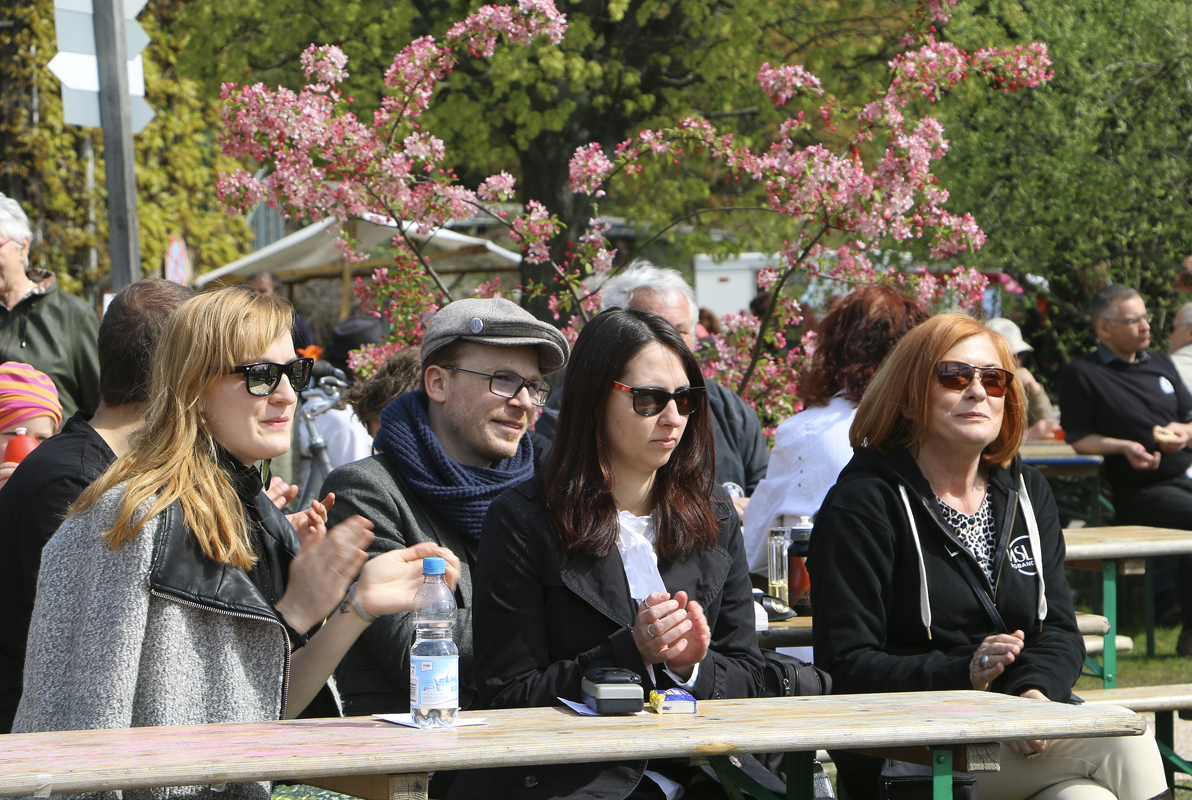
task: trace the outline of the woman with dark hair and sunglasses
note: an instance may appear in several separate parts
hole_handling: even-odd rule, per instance
[[[911,330],[888,355],[862,399],[849,435],[856,453],[824,501],[816,521],[808,564],[813,587],[815,661],[832,675],[835,693],[977,689],[1060,703],[1069,702],[1085,656],[1064,571],[1064,541],[1054,500],[1044,477],[1015,457],[1026,422],[1026,404],[1007,340],[964,314],[937,315]],[[1161,760],[1152,735],[1141,737],[1012,742],[1001,745],[1001,772],[979,774],[977,785],[981,800],[1015,800],[1033,796],[1146,800],[1166,793]],[[853,753],[835,753],[839,786],[852,797],[878,797],[880,776],[909,768]]]
[[[432,555],[447,558],[449,583],[458,576],[458,559],[432,543],[366,560],[372,524],[356,516],[327,531],[318,519],[299,535],[264,492],[256,463],[286,453],[297,395],[309,381],[312,360],[296,358],[290,333],[292,312],[284,301],[236,288],[192,297],[176,310],[162,333],[154,359],[148,417],[132,447],[78,498],[70,515],[43,552],[29,640],[23,692],[14,727],[15,732],[255,721],[297,716],[323,685],[346,650],[376,616],[406,610],[422,580],[421,558]],[[269,798],[269,783],[233,784],[219,797]],[[209,786],[149,790],[148,797],[208,796]]]
[[[474,643],[479,708],[555,706],[561,698],[582,703],[581,678],[589,668],[620,667],[640,675],[643,689],[683,687],[698,700],[761,695],[763,661],[755,638],[753,604],[738,517],[726,492],[712,481],[713,440],[701,369],[679,335],[664,318],[641,309],[605,310],[583,328],[572,352],[553,446],[543,475],[506,492],[490,506],[481,534],[474,593]],[[458,777],[448,797],[650,798],[723,796],[723,789],[704,773],[677,762],[643,760],[468,771]],[[782,784],[752,759],[742,758],[748,772],[778,793]]]

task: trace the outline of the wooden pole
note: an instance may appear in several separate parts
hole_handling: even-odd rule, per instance
[[[135,168],[127,62],[126,34],[122,0],[93,0],[96,48],[100,87],[100,106],[108,198],[110,272],[112,290],[117,291],[141,278],[141,268]]]

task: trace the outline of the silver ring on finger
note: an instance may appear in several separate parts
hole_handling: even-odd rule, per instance
[[[646,632],[651,639],[656,638],[656,634],[652,630],[652,623],[651,625],[647,625]]]
[[[988,655],[982,655],[978,661],[978,665],[981,670],[988,669],[990,660]]]
[[[1042,753],[1038,751],[1033,751],[1033,752],[1026,754],[1025,758],[1029,759],[1033,759],[1039,757]]]

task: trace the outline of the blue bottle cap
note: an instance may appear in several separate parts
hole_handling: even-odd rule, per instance
[[[427,557],[423,559],[424,575],[441,575],[445,574],[445,559],[441,557]]]

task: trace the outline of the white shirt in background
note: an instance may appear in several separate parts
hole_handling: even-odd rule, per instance
[[[813,406],[782,422],[777,429],[766,478],[757,486],[746,510],[744,527],[745,547],[751,572],[760,575],[767,574],[767,532],[770,527],[795,524],[801,515],[812,516],[817,513],[827,493],[834,485],[840,472],[854,455],[849,442],[849,430],[856,412],[856,406],[842,395],[837,395],[825,406]]]

